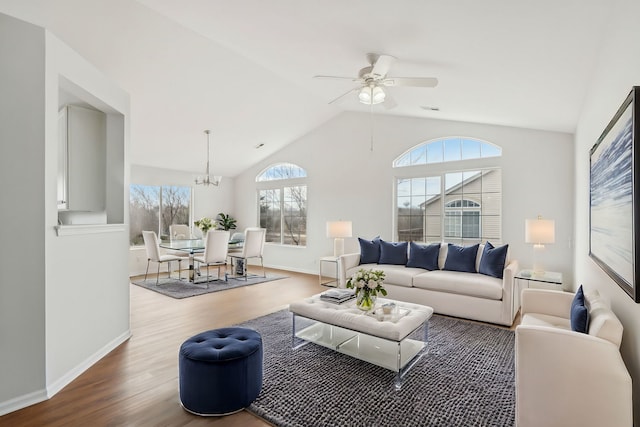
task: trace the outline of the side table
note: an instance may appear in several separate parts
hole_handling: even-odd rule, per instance
[[[338,287],[339,267],[339,257],[331,256],[327,256],[319,258],[319,284],[324,286],[333,287]],[[335,279],[329,281],[323,282],[323,263],[333,263],[335,267]]]
[[[514,277],[515,291],[513,297],[513,309],[518,310],[520,306],[521,293],[523,288],[533,288],[563,291],[563,282],[562,273],[549,271],[539,272],[525,269],[518,272]],[[517,295],[517,306],[516,303],[516,293]]]
[[[536,272],[532,270],[522,270],[514,276],[515,280],[522,281],[522,287],[554,290],[563,291],[563,280],[562,273],[558,272],[545,271],[543,272]]]

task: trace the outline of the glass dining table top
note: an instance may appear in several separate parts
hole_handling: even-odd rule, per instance
[[[177,250],[185,251],[194,253],[204,251],[205,247],[205,240],[200,238],[198,239],[174,239],[167,241],[161,241],[159,246],[166,249]],[[243,241],[239,240],[230,240],[229,243],[229,249],[242,248]]]

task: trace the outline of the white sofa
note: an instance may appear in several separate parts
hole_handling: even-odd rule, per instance
[[[339,257],[339,287],[346,287],[346,281],[360,268],[381,270],[385,272],[384,286],[388,293],[388,298],[432,307],[436,313],[486,322],[511,326],[519,307],[519,298],[514,293],[514,277],[518,269],[518,264],[516,260],[506,261],[502,279],[482,274],[443,270],[447,252],[447,244],[442,243],[438,262],[440,269],[431,271],[419,268],[407,267],[403,265],[373,264],[360,264],[360,253],[345,254]],[[483,250],[483,245],[479,246],[476,263],[477,272]]]
[[[623,329],[622,324],[596,292],[584,294],[589,315],[588,334],[571,331],[570,312],[574,294],[558,291],[535,289],[524,289],[522,293],[521,323],[516,329],[516,423],[518,427],[564,427],[568,426],[595,427],[628,427],[633,425],[632,400],[632,382],[619,351]]]

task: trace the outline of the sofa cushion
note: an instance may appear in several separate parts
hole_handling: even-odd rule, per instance
[[[585,304],[585,300],[582,285],[581,285],[575,295],[571,305],[570,317],[571,329],[576,332],[587,333],[588,331],[589,316],[589,312]]]
[[[570,319],[546,314],[536,313],[527,313],[522,316],[520,324],[530,326],[542,326],[562,329],[567,330],[571,330]]]
[[[476,260],[479,244],[464,247],[449,243],[448,245],[446,261],[445,260],[444,270],[464,272],[476,273]]]
[[[439,270],[435,271],[424,272],[413,277],[413,286],[418,288],[470,296],[494,300],[501,300],[503,292],[502,289],[503,280],[475,273],[467,273]]]
[[[406,265],[407,261],[407,254],[408,242],[387,242],[381,239],[379,240],[380,246],[380,257],[378,263],[381,264],[402,265]]]
[[[371,240],[361,239],[363,238],[358,238],[360,246],[360,264],[378,263],[380,256],[380,237],[378,236]]]
[[[440,244],[436,243],[428,245],[421,245],[414,242],[410,242],[409,247],[409,257],[407,263],[406,262],[407,267],[411,267],[420,268],[428,270],[438,270],[438,259],[440,251]]]
[[[351,277],[360,269],[382,270],[385,274],[384,283],[396,285],[404,287],[412,287],[413,277],[425,271],[423,269],[406,267],[403,265],[377,264],[364,264],[345,270],[345,276],[347,279]]]
[[[506,260],[508,245],[504,245],[499,247],[494,247],[488,240],[484,246],[478,272],[483,274],[502,279],[503,277],[503,272]]]

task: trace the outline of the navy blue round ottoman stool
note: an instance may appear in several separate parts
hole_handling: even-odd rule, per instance
[[[188,411],[198,415],[211,416],[225,415],[239,411],[248,406],[255,400],[261,391],[263,367],[263,352],[262,339],[259,333],[251,329],[236,327],[229,327],[202,332],[190,338],[181,345],[179,353],[179,391],[181,404]]]

